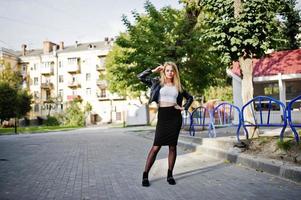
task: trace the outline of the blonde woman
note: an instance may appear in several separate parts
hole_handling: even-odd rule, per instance
[[[188,109],[193,101],[193,97],[183,89],[180,80],[178,68],[174,62],[166,62],[163,66],[159,66],[154,69],[148,69],[139,74],[138,77],[142,82],[151,87],[151,91],[149,103],[155,101],[158,105],[158,118],[155,135],[154,142],[149,152],[143,174],[142,186],[148,187],[150,184],[148,178],[148,174],[152,166],[156,159],[157,154],[162,146],[169,145],[168,163],[167,182],[172,185],[177,184],[173,177],[173,169],[175,164],[177,153],[177,144],[182,121],[181,110],[188,110]],[[152,78],[149,76],[153,73],[158,73],[159,72],[161,77]],[[186,103],[182,106],[183,96],[186,100]]]

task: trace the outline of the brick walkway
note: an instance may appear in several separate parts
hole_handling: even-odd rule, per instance
[[[150,176],[151,187],[147,188],[141,187],[141,177],[147,152],[153,141],[128,133],[142,128],[114,129],[92,128],[73,131],[31,135],[0,136],[0,199],[43,199],[131,199],[141,200],[146,199],[203,199],[207,200],[214,199],[291,199],[301,199],[301,186],[292,182],[280,179],[270,175],[227,163],[207,157],[199,153],[187,152],[179,149],[179,154],[175,168],[175,178],[178,184],[172,187],[166,183],[167,155],[167,148],[162,148]]]

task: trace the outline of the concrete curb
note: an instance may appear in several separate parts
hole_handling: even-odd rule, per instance
[[[228,160],[229,162],[238,164],[255,169],[258,171],[260,171],[268,173],[284,178],[300,183],[301,183],[301,167],[293,165],[289,163],[284,162],[272,159],[262,158],[242,153],[238,153],[230,150],[231,151],[226,151],[218,149],[213,148],[209,148],[205,146],[199,145],[197,148],[198,151],[203,151],[206,155],[215,157]]]
[[[264,158],[243,153],[240,152],[241,149],[233,148],[233,143],[236,140],[228,140],[224,141],[223,138],[216,138],[212,139],[206,138],[200,138],[180,135],[178,142],[178,146],[185,149],[191,151],[200,151],[209,156],[221,159],[225,159],[232,163],[240,164],[247,167],[252,168],[258,171],[264,172],[300,183],[301,183],[301,167],[285,162],[273,159]],[[154,135],[153,131],[142,134],[135,134],[141,136],[148,139],[153,139]],[[216,147],[224,147],[222,149]]]

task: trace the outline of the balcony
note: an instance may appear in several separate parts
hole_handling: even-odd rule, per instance
[[[33,96],[31,100],[32,103],[39,103],[40,102],[40,98],[37,96]]]
[[[54,67],[46,67],[42,66],[41,69],[41,74],[44,75],[53,75],[54,73]]]
[[[97,80],[97,84],[99,88],[100,87],[102,89],[107,88],[108,85],[107,80]]]
[[[70,101],[79,100],[77,101],[82,101],[82,99],[80,95],[67,95],[67,100]]]
[[[105,67],[104,64],[97,64],[96,66],[96,70],[99,71],[105,71]]]
[[[80,67],[79,63],[77,63],[67,66],[67,69],[68,73],[74,74],[79,73],[80,73],[81,69],[80,71]]]
[[[73,88],[77,88],[81,87],[81,84],[77,81],[72,81],[68,83],[68,87]]]
[[[105,94],[102,95],[100,92],[97,92],[96,94],[99,101],[109,100],[109,96]]]
[[[46,103],[54,103],[54,102],[53,98],[49,97],[45,99],[43,99],[43,103],[45,104]]]
[[[44,82],[46,83],[41,83],[41,89],[49,90],[53,89],[53,83],[49,82]]]

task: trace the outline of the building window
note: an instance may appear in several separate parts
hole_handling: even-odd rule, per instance
[[[39,112],[39,104],[34,104],[34,112]]]
[[[294,80],[292,81],[287,81],[285,82],[286,90],[286,105],[293,99],[301,94],[301,86],[300,88],[301,81],[299,80]],[[301,100],[297,100],[292,106],[293,109],[301,109]]]
[[[34,77],[34,85],[38,85],[38,77]]]
[[[269,96],[278,100],[279,98],[279,87],[278,82],[272,82],[268,83],[254,83],[254,96]]]
[[[51,96],[50,91],[48,89],[46,92],[46,100],[49,100]]]
[[[62,61],[59,61],[59,68],[63,67],[62,66]]]
[[[116,112],[116,119],[117,121],[121,121],[121,112]]]
[[[268,96],[273,98],[277,100],[279,100],[279,87],[278,82],[271,82],[269,83],[254,83],[254,96]],[[270,105],[268,101],[262,101],[259,105],[259,102],[256,103],[255,108],[256,111],[261,110],[280,110],[280,106],[274,103],[273,103]]]
[[[37,99],[39,98],[39,92],[38,91],[34,91],[34,98]]]
[[[106,96],[106,89],[101,89],[101,93],[100,96],[101,98],[105,98]]]
[[[279,98],[279,88],[278,83],[268,83],[270,84],[265,84],[264,87],[264,95],[267,96],[274,96]]]
[[[100,66],[103,67],[104,67],[105,63],[105,56],[101,56],[103,57],[100,57],[99,62]]]
[[[68,63],[69,65],[78,64],[78,58],[74,57],[75,58],[68,58]]]
[[[33,70],[36,71],[37,69],[37,64],[34,64]]]
[[[54,62],[44,62],[43,64],[44,68],[49,68],[53,66],[54,64]]]
[[[58,96],[63,97],[63,89],[59,89]]]
[[[86,95],[89,95],[90,97],[91,93],[91,88],[86,88]]]
[[[45,83],[49,84],[50,82],[51,84],[51,79],[50,78],[46,78],[45,81]]]
[[[63,77],[63,75],[59,75],[59,83],[63,83],[64,82]]]
[[[86,81],[90,81],[91,79],[91,74],[90,73],[86,73]]]

